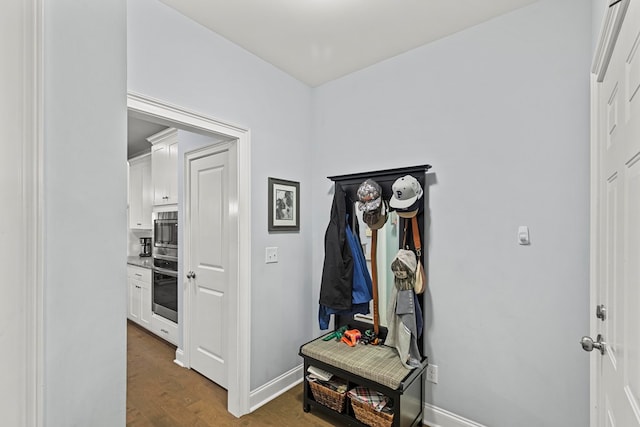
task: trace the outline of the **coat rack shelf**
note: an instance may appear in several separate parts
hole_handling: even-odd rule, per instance
[[[319,338],[301,346],[299,354],[303,359],[305,376],[304,385],[303,409],[306,413],[312,409],[334,415],[346,425],[357,426],[367,425],[357,419],[357,415],[348,402],[340,413],[328,408],[315,399],[306,377],[307,369],[312,366],[325,370],[346,381],[349,389],[357,386],[363,386],[386,395],[390,400],[395,415],[390,427],[412,427],[421,424],[423,413],[425,371],[428,364],[427,357],[423,356],[420,366],[408,371],[401,363],[395,348],[383,346],[357,345],[355,349],[334,341],[324,341]],[[392,195],[392,185],[397,179],[407,175],[415,177],[427,194],[425,184],[427,171],[432,168],[430,164],[410,167],[334,176],[328,177],[345,192],[347,214],[354,219],[354,204],[357,199],[357,190],[365,179],[374,179],[382,189],[382,197],[388,201]],[[363,330],[371,328],[371,324],[355,320],[352,316],[334,315],[335,330],[345,325]],[[425,212],[424,205],[417,214],[421,241],[426,243],[424,236]],[[424,293],[418,297],[418,303],[424,308]],[[418,341],[419,350],[423,352],[422,337]],[[403,242],[402,229],[400,229],[399,242]],[[422,262],[426,265],[424,261],[426,251],[422,251]],[[390,367],[390,362],[395,362],[397,366]],[[380,336],[384,336],[382,329]]]
[[[427,172],[433,167],[428,164],[415,166],[349,174],[330,176],[327,178],[341,186],[344,191],[349,202],[347,205],[347,213],[353,218],[353,207],[356,200],[357,202],[357,190],[364,180],[369,179],[373,179],[381,186],[383,199],[390,200],[393,193],[392,188],[393,183],[398,179],[407,175],[411,175],[417,179],[426,194],[422,197],[426,199],[428,189],[425,184]],[[335,315],[335,329],[345,325],[349,325],[360,329],[370,327],[367,323],[356,320],[351,316]],[[424,230],[425,222],[425,208],[419,210],[417,217],[418,221],[420,238],[426,248],[426,242]],[[426,266],[426,262],[425,255],[427,251],[423,249],[421,257],[422,264]],[[402,227],[399,231],[399,242],[404,241],[404,233]],[[423,339],[422,335],[418,341],[418,346],[423,352]],[[424,304],[423,294],[418,300],[423,312]],[[382,328],[381,336],[386,336],[386,328]]]

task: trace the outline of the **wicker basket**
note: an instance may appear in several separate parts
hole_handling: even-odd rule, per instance
[[[357,420],[372,427],[390,427],[393,422],[394,414],[375,410],[370,404],[361,402],[357,399],[351,398],[350,401]]]
[[[333,390],[315,381],[308,381],[314,400],[319,403],[335,411],[340,413],[344,412],[346,399],[346,391],[341,393]]]

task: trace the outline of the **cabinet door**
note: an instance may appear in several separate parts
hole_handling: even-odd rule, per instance
[[[129,173],[129,227],[133,229],[151,229],[152,207],[152,203],[151,160],[149,156],[135,159],[130,162]]]
[[[151,293],[151,288],[150,284],[146,283],[140,282],[141,286],[140,311],[140,324],[148,329],[152,328],[151,327],[152,306]]]
[[[129,227],[135,229],[143,228],[143,223],[142,219],[143,215],[142,191],[143,185],[143,172],[140,164],[131,163],[129,171]]]
[[[167,188],[166,171],[169,166],[168,146],[162,144],[162,145],[153,146],[152,151],[152,170],[153,192],[153,205],[162,205],[167,204]]]
[[[153,196],[153,204],[158,205],[177,204],[177,165],[178,143],[178,131],[174,128],[168,128],[146,139],[152,144],[152,166]]]
[[[142,322],[141,321],[140,317],[141,301],[141,293],[142,289],[138,281],[134,279],[128,279],[129,294],[128,315],[129,319],[138,323]]]
[[[178,141],[172,143],[167,146],[167,166],[166,173],[167,199],[167,203],[172,204],[177,204],[177,183],[178,179],[177,175],[178,163]]]
[[[141,188],[141,221],[143,229],[152,229],[153,189],[152,179],[151,160],[148,156],[141,165],[141,181],[142,179]]]

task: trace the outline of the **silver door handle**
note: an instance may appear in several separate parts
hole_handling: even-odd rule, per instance
[[[194,279],[196,276],[195,272],[191,271],[189,271],[186,276],[189,279]]]
[[[601,334],[598,334],[595,342],[591,337],[585,336],[580,340],[583,350],[590,352],[594,349],[598,349],[603,356],[606,351],[606,343],[601,339],[603,338]]]

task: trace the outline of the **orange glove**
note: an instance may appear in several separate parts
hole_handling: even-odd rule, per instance
[[[359,330],[355,329],[351,330],[349,330],[345,331],[342,337],[342,341],[352,347],[356,345],[360,339],[361,338],[361,334]]]

